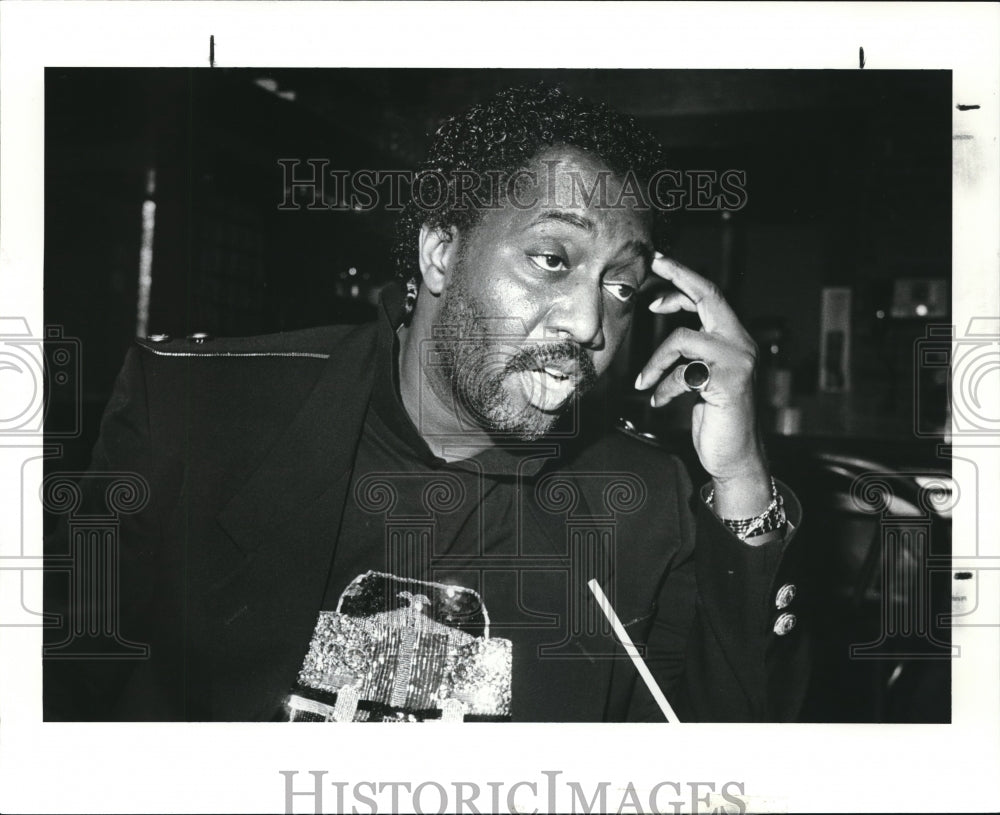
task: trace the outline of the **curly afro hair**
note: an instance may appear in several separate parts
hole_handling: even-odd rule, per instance
[[[407,311],[411,313],[419,287],[420,276],[416,248],[422,226],[463,231],[474,226],[484,210],[463,204],[455,193],[456,173],[495,174],[501,189],[514,173],[528,168],[540,152],[553,145],[572,146],[598,156],[610,170],[623,176],[630,171],[643,185],[664,166],[662,147],[654,136],[639,126],[633,117],[614,111],[606,105],[569,95],[559,88],[544,84],[508,88],[444,122],[437,131],[427,156],[417,172],[418,182],[422,174],[437,174],[448,187],[431,207],[413,195],[398,219],[393,257],[397,277],[407,290]],[[654,240],[662,247],[666,224],[665,213],[654,209]]]

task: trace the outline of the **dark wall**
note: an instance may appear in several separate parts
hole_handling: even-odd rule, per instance
[[[670,248],[677,258],[721,283],[748,327],[779,324],[810,433],[850,435],[908,433],[912,422],[912,348],[928,321],[878,319],[877,311],[888,313],[895,278],[950,278],[951,81],[949,72],[679,71],[49,69],[46,76],[46,204],[45,319],[83,342],[84,452],[125,351],[136,331],[136,303],[142,208],[149,170],[155,171],[156,216],[148,332],[235,335],[285,330],[341,319],[361,319],[370,313],[367,292],[388,278],[393,213],[282,211],[283,172],[278,159],[324,158],[338,168],[412,169],[442,118],[510,84],[547,79],[630,112],[660,135],[673,168],[746,171],[748,203],[736,213],[677,211]],[[820,288],[845,284],[853,289],[854,392],[832,400],[816,394]],[[631,351],[634,367],[650,349],[641,343]],[[639,325],[636,337],[653,336]]]

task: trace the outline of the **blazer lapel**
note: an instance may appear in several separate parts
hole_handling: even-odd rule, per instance
[[[245,720],[266,717],[282,703],[305,653],[319,609],[335,546],[357,445],[361,435],[373,379],[377,349],[374,326],[365,326],[352,333],[334,351],[312,392],[272,450],[218,515],[219,523],[246,555],[202,603],[207,621],[213,719]]]

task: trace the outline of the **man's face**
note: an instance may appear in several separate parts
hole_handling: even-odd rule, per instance
[[[434,329],[443,358],[454,360],[431,373],[431,384],[440,397],[457,401],[463,413],[484,429],[531,440],[544,435],[562,412],[607,370],[630,325],[637,292],[648,272],[653,251],[649,213],[631,205],[636,201],[627,197],[618,205],[621,182],[597,160],[578,149],[553,147],[539,155],[535,168],[539,182],[518,189],[518,206],[508,201],[502,209],[487,210],[473,229],[456,237],[459,243],[447,275]],[[588,203],[585,197],[597,188],[598,192]],[[603,177],[606,194],[600,192]]]

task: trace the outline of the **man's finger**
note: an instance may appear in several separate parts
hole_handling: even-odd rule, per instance
[[[749,341],[749,336],[743,328],[738,318],[715,284],[680,263],[656,252],[652,264],[652,271],[672,283],[695,304],[699,316],[706,331],[720,334],[743,343]]]
[[[651,397],[650,404],[654,407],[661,407],[680,395],[690,391],[684,380],[685,364],[676,366],[674,370],[670,372],[656,388]]]
[[[665,371],[681,357],[692,359],[702,359],[711,364],[722,359],[726,351],[724,341],[705,332],[701,332],[682,327],[674,330],[655,351],[640,373],[636,381],[636,389],[644,390],[658,383]]]
[[[697,312],[697,306],[687,295],[679,291],[674,291],[660,297],[650,303],[648,307],[651,312],[662,314],[666,314],[675,313],[682,310],[692,312]]]

